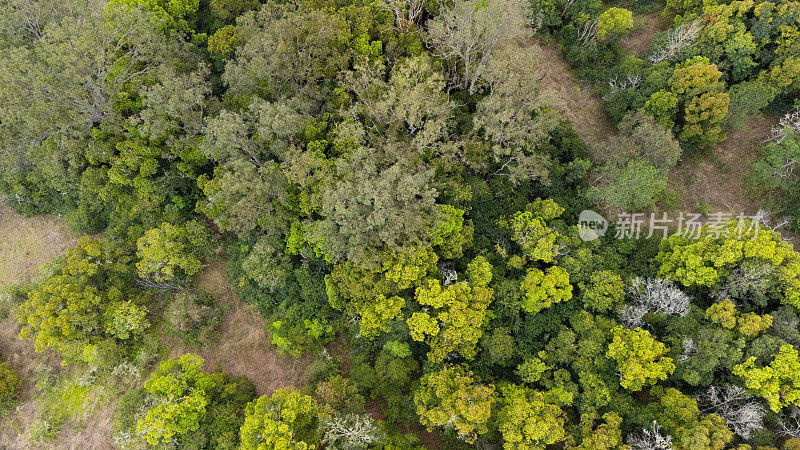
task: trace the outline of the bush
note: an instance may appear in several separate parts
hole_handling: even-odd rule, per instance
[[[7,362],[0,363],[0,404],[15,397],[21,384],[16,372]]]
[[[188,353],[177,360],[164,360],[145,384],[144,388],[125,395],[115,411],[114,440],[123,448],[161,447],[172,442],[179,448],[235,448],[238,444],[238,431],[244,419],[243,412],[246,404],[256,397],[255,388],[246,378],[229,379],[224,373],[210,374],[200,371],[204,359]]]
[[[216,296],[208,293],[179,292],[164,311],[164,319],[167,326],[172,332],[193,344],[197,344],[209,342],[217,337],[222,317],[222,312],[216,304]]]

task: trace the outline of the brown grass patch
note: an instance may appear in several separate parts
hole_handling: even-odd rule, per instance
[[[218,295],[220,305],[225,311],[218,339],[207,344],[202,348],[193,347],[172,336],[164,336],[164,343],[168,349],[169,356],[175,358],[190,352],[196,353],[205,359],[205,369],[212,371],[223,371],[232,377],[245,376],[255,384],[259,395],[271,394],[278,388],[292,386],[300,389],[306,385],[305,368],[311,361],[311,355],[304,355],[300,358],[279,354],[275,346],[271,344],[265,330],[265,322],[255,309],[241,301],[229,285],[225,276],[224,261],[211,261],[199,276],[198,287]]]
[[[634,27],[630,34],[621,39],[621,44],[628,50],[641,56],[645,55],[651,45],[656,34],[669,28],[671,22],[663,18],[659,12],[643,15],[634,15],[633,19]]]
[[[727,139],[718,145],[711,154],[683,159],[669,175],[669,186],[683,194],[682,198],[675,209],[696,210],[700,207],[713,211],[730,212],[736,214],[742,212],[752,215],[764,207],[759,198],[749,193],[746,178],[754,163],[761,153],[763,145],[761,141],[768,135],[775,121],[772,117],[759,116],[748,119],[745,125],[728,133]]]
[[[69,248],[77,244],[77,236],[72,233],[64,221],[58,217],[51,215],[45,215],[26,218],[16,213],[8,205],[0,205],[0,290],[16,283],[31,281],[37,273],[39,267],[61,255]]]
[[[608,136],[615,135],[617,131],[611,124],[602,104],[601,98],[591,90],[590,86],[578,82],[568,64],[555,44],[545,44],[533,38],[528,44],[537,46],[540,51],[541,64],[539,69],[541,73],[541,80],[540,87],[543,100],[560,111],[564,119],[571,121],[576,132],[592,147]]]

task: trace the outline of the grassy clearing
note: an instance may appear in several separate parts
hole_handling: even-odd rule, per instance
[[[541,93],[544,101],[559,110],[564,118],[572,122],[574,129],[591,147],[608,137],[616,134],[616,129],[610,122],[602,104],[600,97],[592,91],[591,86],[581,84],[576,79],[571,69],[554,43],[546,44],[536,39],[532,39],[529,44],[539,47],[541,57],[540,61]]]
[[[265,329],[265,322],[257,311],[239,299],[228,284],[225,274],[224,261],[210,261],[198,277],[197,287],[202,290],[215,293],[218,297],[219,305],[224,312],[218,338],[202,346],[193,346],[170,334],[162,333],[162,342],[167,349],[168,356],[175,358],[188,352],[196,353],[205,359],[205,368],[209,371],[224,371],[232,377],[245,376],[255,384],[259,395],[271,394],[278,388],[290,386],[300,388],[306,385],[305,374],[306,367],[311,361],[313,355],[304,355],[300,358],[279,354],[275,346],[271,344]]]
[[[0,208],[0,290],[17,283],[28,282],[34,278],[40,266],[51,261],[62,254],[77,243],[77,236],[73,234],[63,220],[53,215],[46,215],[27,218],[15,213],[11,208],[3,204]]]

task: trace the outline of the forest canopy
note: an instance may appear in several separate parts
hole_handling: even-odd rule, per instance
[[[635,28],[639,10],[596,0],[376,0],[172,0],[9,0],[0,5],[0,185],[4,201],[22,215],[60,214],[81,238],[34,281],[11,289],[22,338],[71,366],[86,367],[118,393],[112,439],[119,448],[368,449],[477,448],[530,449],[798,449],[800,439],[800,255],[779,229],[731,216],[687,233],[626,240],[618,222],[598,239],[584,239],[578,224],[583,211],[667,214],[668,190],[684,160],[712,152],[748,115],[768,111],[788,113],[752,165],[752,188],[780,199],[766,206],[787,215],[787,229],[796,233],[799,185],[791,169],[800,159],[800,120],[790,111],[800,105],[800,2],[787,0],[667,1],[662,10],[669,23],[645,54],[635,55],[620,43]],[[263,388],[205,362],[201,350],[217,345],[226,307],[198,281],[213,262],[225,263],[226,281],[262,324],[272,352],[309,361],[303,385]],[[546,41],[558,46],[580,80],[593,86],[616,130],[606,136],[582,137],[543,88],[551,60],[541,54]],[[0,364],[0,400],[13,398],[20,383],[12,369]],[[162,347],[172,338],[199,350],[178,356]]]

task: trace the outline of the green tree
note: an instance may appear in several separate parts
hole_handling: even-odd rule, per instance
[[[667,186],[667,175],[664,171],[654,167],[646,160],[633,158],[618,164],[610,164],[601,169],[604,182],[599,186],[593,187],[591,193],[598,199],[605,201],[608,205],[624,211],[646,210],[654,206],[657,197]]]
[[[270,239],[266,236],[262,236],[255,244],[247,256],[242,263],[242,269],[248,277],[255,282],[258,286],[267,290],[272,294],[285,286],[291,274],[292,270],[291,260],[283,252],[278,250],[270,243]]]
[[[288,230],[288,223],[285,205],[288,201],[285,177],[276,163],[267,163],[261,167],[239,159],[215,167],[213,180],[202,177],[197,181],[206,196],[198,205],[198,209],[213,220],[223,230],[233,232],[243,238],[256,229],[260,229],[275,235]]]
[[[230,95],[249,96],[254,93],[267,95],[274,99],[282,99],[299,93],[304,86],[312,86],[324,78],[332,78],[349,64],[349,54],[346,47],[351,38],[349,27],[341,15],[328,14],[323,11],[308,9],[299,10],[295,4],[279,5],[273,2],[267,2],[258,13],[248,12],[237,19],[237,26],[245,43],[237,49],[236,56],[227,66],[222,80],[229,86]],[[313,95],[310,91],[304,95]]]
[[[439,371],[423,376],[420,382],[420,387],[414,392],[414,401],[421,423],[430,430],[437,426],[455,430],[459,437],[469,443],[474,443],[478,436],[488,431],[488,423],[493,405],[497,399],[493,384],[485,385],[473,377],[473,373],[460,366],[448,366]]]
[[[659,380],[665,380],[675,369],[672,358],[664,356],[669,350],[665,345],[652,337],[648,331],[638,328],[634,330],[628,330],[618,326],[614,331],[613,341],[609,344],[606,356],[616,360],[620,373],[620,385],[629,390],[634,391],[640,390],[646,385],[654,384]]]
[[[701,148],[710,148],[725,139],[723,124],[728,115],[728,108],[730,101],[728,93],[705,93],[690,100],[685,106],[685,123],[680,134],[680,138],[685,141],[694,142]]]
[[[172,0],[168,1],[164,0],[111,0],[108,5],[124,5],[130,7],[140,7],[153,13],[159,21],[163,22],[165,28],[175,29],[187,32],[193,28],[194,19],[199,7],[199,0],[186,0],[176,1]]]
[[[531,313],[536,313],[551,306],[552,304],[570,300],[573,296],[572,291],[572,286],[569,282],[569,275],[564,269],[557,266],[551,266],[544,271],[534,268],[528,269],[527,273],[520,286],[524,296],[522,303],[522,309]]]
[[[366,66],[360,66],[358,72],[347,74],[346,83],[357,95],[358,101],[354,103],[351,114],[360,114],[364,115],[370,141],[380,142],[388,136],[408,139],[410,147],[420,153],[440,148],[448,136],[447,129],[447,121],[456,105],[447,97],[445,82],[441,74],[434,67],[430,58],[426,55],[406,59],[393,67],[388,82],[385,82],[385,69],[382,64]]]
[[[681,155],[682,150],[678,142],[673,136],[669,129],[656,122],[654,118],[648,115],[642,109],[626,114],[618,125],[620,133],[612,143],[618,150],[610,152],[644,158],[654,167],[659,169],[668,170],[675,166]]]
[[[315,448],[321,442],[320,423],[325,416],[318,411],[317,404],[313,398],[290,389],[280,388],[271,396],[262,396],[247,405],[245,412],[245,419],[241,429],[241,448],[245,450],[262,450],[270,449],[303,450]]]
[[[775,142],[771,142],[766,145],[761,156],[755,163],[752,170],[752,180],[756,187],[763,193],[770,195],[775,203],[775,207],[788,212],[795,210],[795,206],[800,195],[800,185],[796,173],[793,169],[800,163],[800,135],[788,128],[781,132],[783,138]]]
[[[207,253],[210,243],[211,237],[203,224],[195,220],[178,227],[168,223],[163,223],[160,227],[149,230],[137,241],[137,256],[139,260],[136,265],[139,276],[143,278],[150,278],[156,281],[169,281],[176,277],[186,280],[194,276],[201,269],[201,258]]]
[[[677,95],[672,92],[665,90],[659,90],[649,97],[643,106],[643,110],[648,114],[653,117],[656,122],[668,129],[674,129],[676,117],[678,110],[679,100]]]
[[[565,428],[565,414],[557,405],[547,403],[544,395],[540,392],[523,388],[512,384],[500,387],[500,402],[502,406],[498,414],[498,426],[503,436],[503,448],[507,450],[526,449],[544,449],[565,439],[567,435]]]
[[[474,132],[491,146],[493,159],[489,162],[498,167],[493,174],[505,176],[514,184],[529,180],[541,180],[547,183],[550,164],[549,157],[536,149],[545,142],[551,132],[557,128],[560,118],[554,110],[546,106],[539,95],[539,75],[535,68],[541,65],[540,57],[534,46],[521,48],[508,45],[494,53],[487,63],[484,76],[490,87],[489,93],[476,105],[477,111],[473,118]],[[485,163],[474,162],[466,154],[457,159],[479,169],[486,170]]]
[[[756,357],[751,357],[743,363],[733,367],[733,374],[739,376],[743,381],[746,388],[760,397],[764,398],[772,411],[778,412],[784,407],[791,405],[800,405],[800,358],[797,351],[790,345],[783,345],[774,359],[769,365],[760,366],[756,364]]]
[[[492,54],[501,41],[518,37],[525,37],[525,5],[517,0],[506,0],[490,2],[482,2],[478,0],[471,0],[457,3],[444,10],[428,23],[428,43],[435,48],[435,54],[448,62],[453,79],[452,83],[460,88],[474,92]]]
[[[196,446],[200,448],[235,448],[238,443],[238,432],[243,420],[243,411],[246,404],[255,397],[255,389],[251,382],[241,378],[231,380],[223,373],[209,374],[202,371],[203,359],[195,354],[186,354],[179,358],[162,361],[146,382],[143,388],[122,401],[120,406],[127,410],[118,411],[116,428],[133,437],[132,447],[162,447],[169,444],[183,447]]]
[[[307,239],[322,249],[328,260],[335,263],[350,261],[362,267],[372,268],[381,266],[382,249],[388,248],[392,253],[408,255],[413,251],[426,247],[440,220],[444,219],[441,208],[436,202],[437,193],[433,181],[433,171],[399,162],[383,169],[375,164],[374,153],[367,148],[360,148],[337,162],[338,179],[326,185],[322,193],[321,213],[325,218],[309,226]]]
[[[160,71],[174,66],[175,61],[187,56],[187,65],[192,65],[184,42],[179,39],[172,41],[149,20],[148,14],[138,10],[108,6],[99,12],[96,8],[65,4],[63,8],[50,8],[32,1],[25,9],[36,37],[27,45],[3,49],[3,56],[0,60],[0,95],[3,99],[3,106],[0,110],[0,145],[4,149],[0,164],[3,181],[13,190],[16,198],[25,204],[39,203],[45,209],[62,201],[75,203],[81,171],[93,159],[86,154],[105,146],[90,144],[102,129],[118,130],[127,112],[125,107],[148,80],[157,80]],[[102,150],[93,156],[103,157]]]

